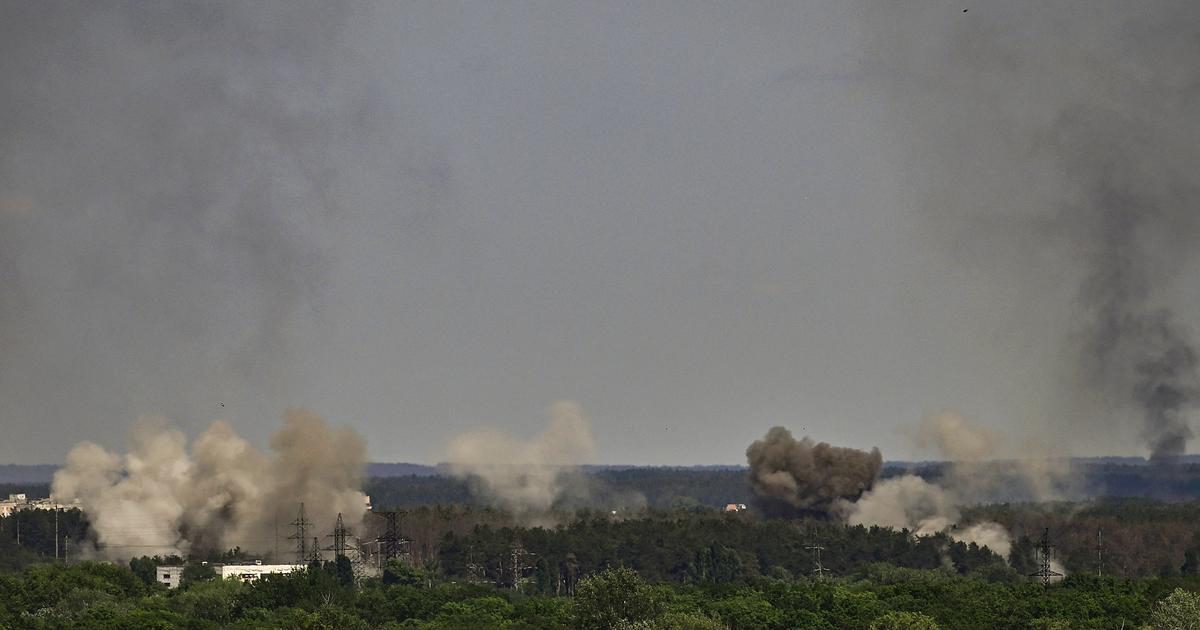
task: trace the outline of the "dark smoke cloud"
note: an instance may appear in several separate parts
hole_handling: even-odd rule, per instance
[[[1169,167],[1157,172],[1147,172],[1163,159],[1154,153],[1168,141],[1154,135],[1170,131],[1132,122],[1110,112],[1066,112],[1057,125],[1059,154],[1075,157],[1066,169],[1086,187],[1083,198],[1065,211],[1083,231],[1088,270],[1079,297],[1084,314],[1081,361],[1088,384],[1131,397],[1142,413],[1142,434],[1153,460],[1166,461],[1184,454],[1191,435],[1187,414],[1195,405],[1197,389],[1196,352],[1186,331],[1182,329],[1172,308],[1155,306],[1154,300],[1163,269],[1169,273],[1186,259],[1186,251],[1197,231],[1193,215],[1200,210],[1200,190],[1188,183],[1186,174],[1171,175]],[[1125,141],[1118,143],[1105,140],[1109,133]]]
[[[1069,343],[1068,411],[1106,440],[1108,426],[1124,427],[1117,435],[1137,433],[1154,459],[1162,461],[1183,454],[1192,435],[1189,421],[1197,402],[1197,357],[1185,317],[1186,283],[1200,233],[1200,53],[1193,26],[1200,20],[1200,6],[1189,2],[1158,2],[1136,7],[1118,2],[989,5],[964,15],[939,4],[895,6],[872,14],[867,21],[873,53],[864,69],[886,89],[910,174],[918,180],[927,233],[953,243],[957,262],[969,260],[990,276],[977,286],[1003,287],[1000,274],[1015,273],[1024,285],[1016,318],[1030,317],[1015,329],[1030,335],[1066,318],[1049,305],[1071,303],[1075,310],[1068,330],[1055,331]],[[996,290],[995,307],[1012,308],[1010,301]]]
[[[750,471],[750,483],[759,506],[767,513],[782,515],[808,514],[827,515],[841,501],[855,501],[872,486],[882,467],[881,452],[876,448],[868,452],[850,448],[836,447],[823,442],[817,443],[807,437],[797,441],[785,427],[772,427],[765,437],[752,443],[746,450]]]

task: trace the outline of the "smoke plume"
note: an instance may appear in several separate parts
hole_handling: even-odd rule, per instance
[[[52,494],[58,501],[78,501],[88,516],[98,555],[114,559],[147,554],[179,554],[236,547],[262,554],[286,546],[287,524],[294,518],[302,501],[315,533],[330,530],[339,512],[348,523],[358,522],[365,513],[365,495],[359,490],[365,469],[365,442],[351,428],[333,428],[312,412],[296,408],[285,412],[284,424],[271,439],[271,455],[265,454],[238,436],[227,422],[217,421],[192,442],[189,452],[186,436],[159,417],[139,420],[131,430],[129,452],[116,454],[88,441],[74,447],[53,480]]]
[[[786,428],[776,426],[770,429],[765,437],[752,443],[746,450],[750,471],[750,484],[759,505],[766,513],[785,515],[805,513],[827,515],[836,502],[856,499],[872,486],[882,467],[882,457],[877,447],[868,452],[850,448],[835,447],[823,442],[818,444],[806,436],[798,442]]]
[[[595,446],[589,422],[578,404],[570,401],[558,401],[549,408],[550,423],[542,433],[530,440],[522,440],[495,430],[484,430],[466,433],[455,437],[447,446],[447,458],[452,474],[468,480],[474,492],[520,516],[543,513],[549,510],[560,500],[587,490],[578,466],[592,462],[595,455]]]
[[[1198,394],[1196,349],[1183,316],[1194,311],[1188,281],[1200,232],[1200,188],[1194,181],[1200,165],[1200,79],[1193,25],[1200,17],[1200,4],[1168,1],[1134,11],[1126,2],[1089,3],[1084,17],[1072,3],[1039,5],[1036,12],[999,4],[966,14],[944,11],[945,7],[900,5],[873,13],[867,24],[875,49],[868,74],[881,80],[902,136],[904,163],[922,183],[920,192],[927,232],[952,245],[957,264],[977,256],[975,286],[995,287],[992,311],[1011,311],[1009,325],[1031,340],[1047,332],[1063,341],[1071,360],[1056,404],[1068,407],[1064,420],[1080,419],[1105,447],[1116,437],[1137,434],[1154,461],[1168,461],[1185,453]],[[1013,277],[1020,283],[1016,291],[1002,291]]]
[[[1005,436],[999,432],[975,424],[957,412],[945,411],[928,417],[911,432],[916,446],[929,452],[943,462],[943,472],[939,484],[954,491],[960,501],[969,503],[1023,501],[1052,501],[1078,495],[1081,480],[1072,467],[1069,459],[1051,451],[1047,446],[1034,443],[1019,444],[1021,458],[999,459],[1005,448]]]
[[[986,521],[960,526],[961,515],[960,506],[970,502],[1008,500],[1014,493],[1025,500],[1034,499],[1045,500],[1058,477],[1039,459],[999,462],[991,460],[999,450],[1003,438],[999,433],[973,424],[962,415],[947,411],[927,417],[916,429],[913,435],[918,446],[932,449],[945,463],[945,469],[937,485],[913,474],[881,480],[856,502],[842,502],[838,508],[849,524],[876,525],[908,530],[919,536],[946,531],[953,539],[985,546],[1006,558],[1012,545],[1011,535],[1001,524]]]
[[[959,520],[959,512],[953,496],[940,487],[911,474],[900,477],[882,480],[855,501],[845,501],[838,506],[848,524],[889,527],[896,529],[908,529],[916,535],[930,535],[942,531]]]

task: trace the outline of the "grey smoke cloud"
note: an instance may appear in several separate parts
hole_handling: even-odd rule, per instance
[[[1173,177],[1195,169],[1190,35],[1196,9],[1185,3],[1008,3],[977,5],[854,2],[756,3],[734,10],[694,3],[507,5],[365,2],[70,3],[51,0],[0,6],[0,347],[0,425],[17,438],[0,441],[0,460],[57,462],[78,435],[112,447],[131,416],[164,413],[192,436],[213,413],[226,413],[250,442],[265,446],[275,410],[296,403],[358,422],[377,459],[433,461],[435,447],[481,421],[533,435],[543,402],[559,395],[589,401],[600,462],[723,463],[782,416],[843,444],[876,444],[899,459],[912,453],[893,427],[942,405],[970,410],[997,428],[1023,420],[1058,425],[1076,416],[1109,430],[1069,431],[1091,453],[1135,448],[1137,406],[1123,385],[1121,405],[1094,399],[1111,388],[1056,381],[1055,349],[1083,317],[1071,310],[1085,275],[1084,243],[1067,225],[1069,201],[1082,198],[1054,154],[1077,140],[1044,134],[1075,106],[1108,113],[1173,134],[1148,163]],[[1186,281],[1195,261],[1152,254],[1150,306],[1171,305],[1179,332],[1200,298]],[[1044,403],[1061,391],[1087,399],[1064,411]]]
[[[588,487],[579,467],[595,460],[595,445],[589,421],[578,404],[571,401],[558,401],[549,408],[550,422],[543,432],[525,441],[498,429],[484,429],[467,432],[454,437],[446,447],[446,460],[452,474],[469,481],[474,492],[486,500],[511,511],[519,518],[541,516],[565,498],[585,503]]]
[[[1083,426],[1093,429],[1090,448],[1110,446],[1124,435],[1138,435],[1153,459],[1165,460],[1184,453],[1192,432],[1197,392],[1196,354],[1185,278],[1195,270],[1193,252],[1200,237],[1200,189],[1194,181],[1200,162],[1200,96],[1191,25],[1200,15],[1195,3],[1163,2],[1137,9],[1118,1],[1081,4],[994,5],[950,18],[941,4],[888,7],[868,20],[875,56],[869,65],[892,101],[891,116],[910,158],[905,161],[925,209],[924,229],[961,263],[972,265],[982,285],[994,288],[997,309],[1012,309],[1012,322],[1030,321],[1010,336],[1054,337],[1070,358],[1054,383],[1061,408],[1043,407],[1039,423],[1050,421],[1064,438]],[[1002,294],[1015,280],[1018,291],[1006,306]]]
[[[882,467],[882,457],[878,448],[873,448],[870,452],[815,442],[806,436],[797,441],[786,428],[777,426],[770,429],[763,438],[755,441],[746,450],[751,488],[763,510],[771,514],[828,514],[839,501],[854,501],[872,486]]]
[[[129,450],[120,455],[88,441],[75,446],[54,478],[51,494],[61,502],[77,501],[88,516],[96,554],[104,558],[121,559],[139,555],[186,554],[193,551],[221,551],[235,547],[263,555],[279,549],[283,560],[291,559],[287,524],[295,517],[302,501],[314,532],[330,531],[339,512],[353,528],[365,516],[366,497],[360,490],[365,468],[365,441],[352,429],[330,427],[322,418],[304,409],[287,410],[284,422],[271,440],[271,454],[263,453],[236,434],[230,424],[218,420],[189,445],[186,436],[162,418],[142,418],[131,428]]]

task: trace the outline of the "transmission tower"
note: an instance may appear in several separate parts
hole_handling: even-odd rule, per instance
[[[308,564],[319,563],[323,561],[319,540],[317,537],[313,537],[312,542],[312,548],[310,553],[306,560]]]
[[[347,556],[347,538],[350,533],[344,524],[342,514],[338,513],[334,529],[332,533],[326,536],[333,539],[332,545],[326,548],[334,552],[335,559],[343,556]]]
[[[813,543],[805,546],[805,549],[814,553],[814,567],[812,572],[816,577],[819,580],[823,579],[830,571],[822,565],[822,553],[825,548],[819,544]]]
[[[309,551],[307,545],[307,533],[308,529],[313,523],[306,518],[304,502],[300,502],[299,509],[297,518],[289,524],[294,528],[294,533],[287,538],[295,541],[296,564],[302,564],[308,561],[309,557]]]
[[[402,512],[390,511],[380,513],[385,519],[386,524],[384,534],[377,539],[381,546],[380,551],[385,562],[392,559],[399,558],[406,553],[409,541],[401,536],[400,530]]]
[[[1103,558],[1105,549],[1102,538],[1102,530],[1098,529],[1098,541],[1095,549],[1097,554],[1097,576],[1102,576],[1103,564]]]
[[[1048,528],[1045,528],[1037,549],[1039,570],[1029,576],[1039,579],[1044,586],[1049,585],[1053,578],[1058,577],[1062,578],[1063,574],[1055,571],[1051,568],[1051,560],[1054,547],[1050,544],[1049,539]]]

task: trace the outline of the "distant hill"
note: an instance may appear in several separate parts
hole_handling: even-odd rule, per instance
[[[42,484],[51,482],[54,473],[59,467],[51,464],[34,465],[0,464],[0,483],[25,484]]]
[[[33,465],[7,464],[0,464],[0,484],[41,484],[50,483],[58,466],[49,464]],[[367,467],[367,477],[433,476],[438,474],[437,468],[425,465],[406,463],[370,463]]]
[[[367,477],[373,477],[434,476],[439,474],[437,467],[425,465],[408,463],[369,463],[367,466]]]

